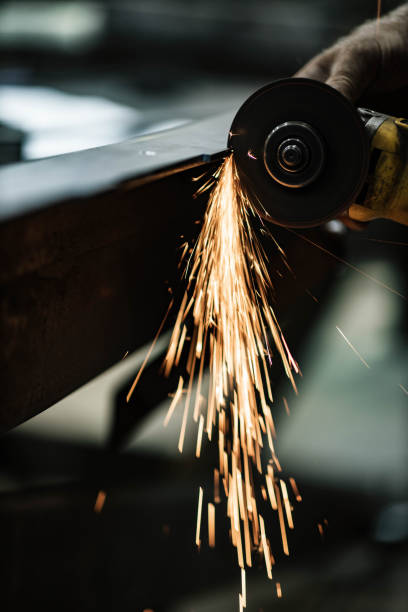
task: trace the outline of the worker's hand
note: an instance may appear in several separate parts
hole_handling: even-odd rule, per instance
[[[295,76],[313,79],[324,82],[336,89],[355,104],[363,96],[367,99],[372,94],[385,94],[397,91],[408,84],[408,2],[379,20],[367,22],[308,62]],[[369,206],[353,204],[341,218],[344,224],[351,229],[363,229],[366,222],[376,218],[389,218],[401,223],[408,224],[408,212],[397,209],[372,210]]]
[[[356,102],[364,93],[384,93],[394,91],[408,84],[408,3],[381,18],[378,22],[374,20],[363,24],[346,37],[339,40],[335,45],[324,51],[306,64],[295,76],[314,79],[324,82],[338,90],[351,101]]]

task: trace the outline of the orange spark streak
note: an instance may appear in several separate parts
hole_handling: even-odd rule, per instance
[[[199,490],[199,495],[198,508],[197,515],[196,536],[196,543],[197,547],[200,547],[201,542],[200,537],[201,519],[202,513],[203,491],[202,487],[200,487]]]
[[[219,479],[219,474],[220,476],[219,470],[215,468],[214,471],[214,502],[218,504],[219,503],[221,502],[220,494]]]
[[[168,423],[170,420],[173,414],[175,408],[181,397],[183,388],[183,379],[180,375],[178,386],[174,397],[171,403],[164,421],[164,427],[167,427]]]
[[[102,511],[106,498],[106,492],[102,490],[100,490],[97,495],[97,497],[95,502],[94,509],[95,513],[99,513]]]
[[[336,328],[339,333],[348,345],[360,360],[368,369],[371,369],[369,365],[353,345],[338,326],[336,326]]]
[[[277,510],[277,502],[274,489],[273,482],[273,470],[270,465],[269,467],[268,465],[268,473],[265,478],[266,478],[267,487],[271,506],[273,510]]]
[[[203,433],[204,419],[203,415],[200,415],[199,426],[197,438],[196,451],[196,457],[199,458],[201,453],[202,435]]]
[[[277,597],[280,598],[282,597],[282,592],[281,585],[278,581],[276,584],[276,587]]]
[[[187,328],[184,324],[183,328],[178,347],[175,360],[175,365],[177,366],[179,362],[184,343],[186,337],[187,329]]]
[[[319,302],[318,298],[311,293],[310,290],[307,289],[305,290],[308,295],[317,303],[319,303]]]
[[[371,238],[367,238],[366,240],[373,242],[384,244],[387,244],[395,246],[402,246],[406,247],[408,246],[408,242],[395,241],[379,239]]]
[[[178,267],[180,267],[182,262],[184,258],[186,253],[187,253],[189,246],[188,242],[185,242],[183,246],[184,246],[181,257],[179,262]]]
[[[288,496],[287,489],[285,482],[281,479],[280,482],[282,493],[287,519],[288,525],[290,529],[293,529],[294,527],[290,504]]]
[[[216,547],[215,546],[215,508],[214,504],[210,503],[208,503],[208,530],[209,546],[212,548]]]
[[[268,578],[272,580],[272,567],[269,549],[267,542],[263,517],[259,514],[259,518],[261,530],[262,546],[263,548]]]
[[[317,248],[351,269],[356,272],[360,274],[369,280],[380,286],[390,292],[405,300],[407,299],[407,297],[391,287],[375,278],[370,274],[348,262],[347,261],[331,252],[319,244],[314,242],[305,236],[293,230],[294,229],[285,228],[286,230],[302,239],[306,242]]]
[[[274,485],[277,502],[278,510],[279,521],[281,532],[283,550],[286,555],[289,556],[289,552],[287,538],[282,506],[281,498],[279,490],[278,485]]]
[[[301,502],[302,500],[301,494],[300,493],[295,480],[293,477],[290,477],[289,480],[294,494],[297,502]]]
[[[246,607],[246,574],[244,569],[241,569],[241,585],[242,597],[242,601],[243,607]]]
[[[183,416],[182,424],[179,439],[178,449],[181,454],[183,450],[184,438],[186,429],[187,419],[189,408],[191,396],[193,377],[195,359],[194,355],[193,362],[193,370],[191,371],[189,383],[185,405]]]
[[[251,523],[255,546],[259,537],[259,522],[252,468],[262,474],[261,450],[264,446],[263,435],[267,436],[269,447],[278,470],[282,469],[275,454],[272,437],[275,433],[269,401],[273,402],[267,362],[272,360],[271,340],[275,347],[294,389],[296,388],[292,372],[298,373],[298,367],[290,352],[270,304],[272,285],[263,250],[252,227],[251,218],[256,212],[241,186],[233,159],[229,157],[225,160],[211,194],[199,237],[192,251],[184,274],[188,283],[174,328],[165,360],[165,374],[169,375],[173,367],[180,363],[182,351],[188,352],[187,367],[190,379],[180,435],[179,450],[183,443],[192,381],[196,371],[196,357],[199,363],[199,379],[193,414],[194,420],[198,420],[202,374],[205,360],[209,362],[209,389],[206,414],[204,418],[205,430],[211,441],[213,427],[218,425],[219,469],[227,496],[233,541],[237,549],[240,565],[243,566],[241,520],[247,561],[249,565],[251,545],[249,523]],[[272,476],[266,482],[272,506],[277,505]],[[187,336],[187,312],[192,318],[193,328],[190,341]],[[196,454],[200,452],[201,434],[199,427]],[[285,252],[275,243],[283,258]],[[230,457],[232,473],[228,473]],[[203,188],[212,183],[209,179]],[[259,400],[263,415],[259,412]],[[229,443],[229,431],[233,437]]]
[[[151,345],[148,351],[141,367],[138,372],[132,385],[128,393],[126,398],[126,402],[128,403],[140,378],[145,367],[156,343],[160,335],[168,316],[173,304],[173,300],[171,300],[165,315],[162,321]]]

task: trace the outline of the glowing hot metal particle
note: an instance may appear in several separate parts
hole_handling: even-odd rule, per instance
[[[294,494],[297,502],[301,502],[302,501],[302,497],[300,493],[296,482],[294,478],[290,476],[289,480]]]
[[[202,513],[203,491],[202,487],[200,487],[199,490],[199,495],[198,508],[197,515],[196,536],[196,543],[197,547],[200,547],[201,542],[200,537],[201,519]]]
[[[265,562],[268,578],[272,580],[272,565],[271,561],[269,548],[266,537],[263,517],[259,514],[260,526],[261,524],[262,543],[262,547],[264,552]]]
[[[209,546],[212,548],[216,547],[215,546],[215,508],[214,504],[210,503],[208,503],[208,532]]]
[[[201,453],[202,436],[203,432],[204,419],[203,415],[200,415],[200,419],[198,432],[197,436],[196,453],[196,457],[199,458]]]
[[[100,513],[102,510],[105,503],[106,497],[106,492],[102,490],[101,489],[98,493],[95,503],[94,508],[95,513]]]
[[[292,515],[291,508],[289,500],[288,495],[286,484],[282,479],[280,479],[280,483],[281,487],[285,510],[287,518],[288,525],[290,529],[293,529],[294,527]]]
[[[246,607],[246,574],[244,569],[241,569],[241,589],[242,591],[241,595],[242,599],[242,603],[243,607]]]
[[[369,365],[364,359],[354,346],[337,325],[336,328],[339,333],[346,343],[356,355],[365,366],[369,369],[371,369]]]
[[[219,479],[219,470],[215,468],[214,471],[214,502],[218,504],[219,503],[221,502],[220,494]]]
[[[183,378],[180,376],[177,390],[171,403],[167,414],[164,421],[164,426],[166,427],[171,418],[176,406],[181,398],[183,387]]]

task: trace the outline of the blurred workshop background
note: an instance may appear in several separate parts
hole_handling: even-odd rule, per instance
[[[195,436],[191,427],[183,456],[177,450],[180,414],[165,431],[162,425],[171,389],[158,377],[159,364],[169,336],[165,334],[154,349],[151,364],[129,410],[123,399],[149,347],[149,343],[66,398],[4,435],[0,441],[0,476],[1,610],[66,610],[200,612],[237,610],[240,575],[224,522],[225,507],[217,506],[217,547],[212,551],[205,543],[199,554],[193,545],[198,486],[203,485],[210,499],[214,455],[209,446],[199,461],[194,458]],[[277,286],[287,297],[277,307],[303,373],[298,397],[276,376],[277,451],[285,472],[296,477],[304,500],[296,506],[290,559],[283,558],[276,533],[276,574],[284,592],[281,601],[260,567],[248,575],[248,610],[402,612],[408,609],[408,459],[407,300],[280,229],[278,233],[297,278],[277,276]],[[180,126],[238,108],[252,91],[276,77],[290,76],[313,55],[363,21],[376,16],[377,0],[129,0],[71,1],[0,1],[0,164],[19,163],[105,145]],[[363,233],[350,233],[335,222],[315,236],[332,251],[400,293],[407,295],[407,231],[391,223],[374,221]],[[149,295],[142,295],[135,316],[141,327],[149,307]],[[398,1],[382,0],[383,13],[398,5]],[[358,358],[340,332],[350,339],[364,360]],[[325,525],[322,538],[317,525]]]
[[[345,3],[334,0],[257,0],[250,2],[243,0],[170,0],[85,2],[56,0],[37,2],[0,2],[0,106],[1,144],[0,159],[4,162],[22,159],[33,159],[120,141],[137,134],[163,129],[228,109],[245,99],[252,90],[272,78],[290,75],[314,54],[366,19],[376,15],[376,0],[357,0]],[[383,0],[383,12],[399,4],[394,0]]]

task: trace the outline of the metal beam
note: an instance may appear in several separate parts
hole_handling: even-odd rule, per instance
[[[0,309],[2,400],[0,404],[0,430],[7,430],[51,405],[119,360],[127,350],[132,351],[153,336],[168,302],[167,281],[171,282],[175,272],[179,235],[193,233],[194,221],[201,216],[203,200],[191,198],[197,186],[191,179],[201,173],[200,166],[209,171],[216,166],[224,149],[231,117],[223,116],[159,134],[114,145],[29,163],[17,164],[0,169],[0,289],[2,296]]]

